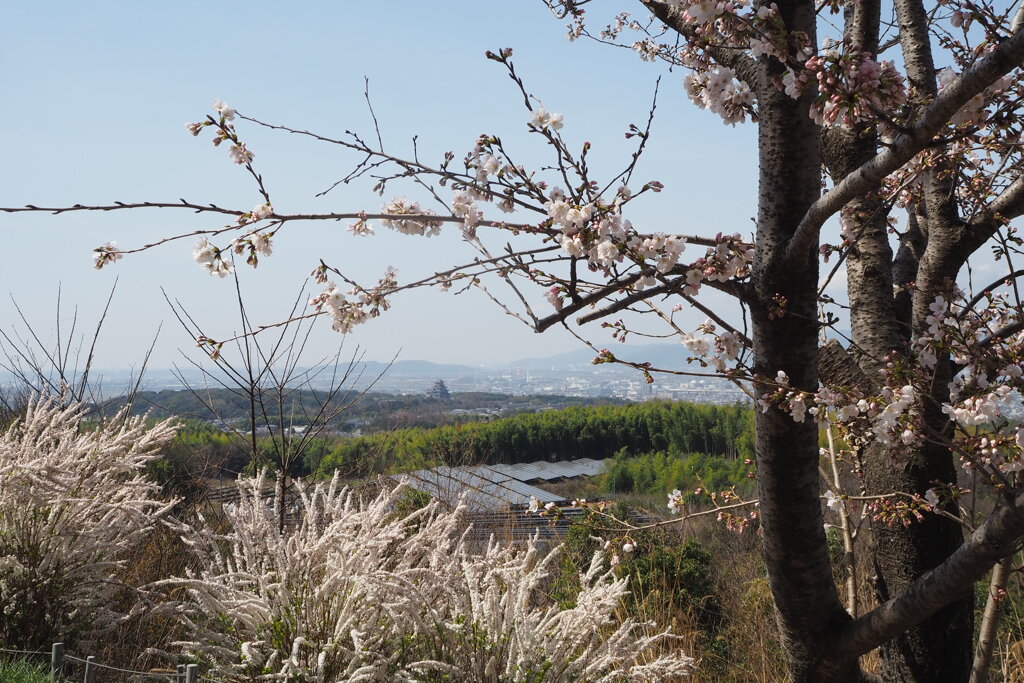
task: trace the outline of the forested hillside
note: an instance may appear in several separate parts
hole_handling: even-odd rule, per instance
[[[487,423],[472,423],[429,429],[405,429],[386,434],[374,435],[344,441],[325,458],[323,466],[348,471],[361,469],[359,463],[388,463],[442,461],[452,464],[475,463],[512,463],[542,460],[557,461],[586,457],[598,459],[608,458],[623,449],[635,454],[662,451],[673,453],[700,453],[732,459],[751,457],[753,450],[752,411],[747,407],[665,402],[649,402],[641,404],[620,406],[581,407],[522,415]]]

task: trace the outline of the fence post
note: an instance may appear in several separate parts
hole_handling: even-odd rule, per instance
[[[186,667],[183,663],[176,666],[176,670],[175,683],[185,683],[186,677]]]
[[[198,683],[198,664],[188,664],[186,670],[186,683]]]
[[[52,643],[51,654],[50,674],[52,678],[59,681],[62,676],[63,671],[64,649],[64,645],[62,642]]]
[[[95,657],[90,655],[86,659],[85,671],[84,676],[84,683],[93,683],[94,676],[95,670]]]

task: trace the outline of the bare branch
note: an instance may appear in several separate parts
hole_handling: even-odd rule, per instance
[[[543,332],[555,324],[562,322],[574,313],[594,304],[616,292],[624,289],[640,278],[640,273],[635,273],[599,288],[583,297],[579,297],[554,314],[538,320],[535,327],[538,332]]]
[[[958,246],[959,253],[965,256],[971,254],[992,238],[995,233],[1009,221],[1024,214],[1024,174],[1020,174],[990,203],[984,208],[983,212],[967,222],[965,230]]]

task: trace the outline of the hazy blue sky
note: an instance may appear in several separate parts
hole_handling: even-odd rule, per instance
[[[504,0],[276,3],[277,2],[23,2],[7,6],[0,52],[5,104],[1,109],[0,206],[178,199],[249,208],[260,200],[243,171],[206,137],[191,138],[183,124],[202,119],[217,97],[248,115],[340,137],[347,128],[368,135],[373,132],[362,94],[365,75],[388,148],[408,155],[412,136],[419,136],[421,158],[438,159],[449,149],[460,159],[481,132],[496,133],[533,166],[545,162],[535,136],[526,135],[527,115],[511,82],[482,52],[510,45],[529,90],[565,119],[564,136],[575,145],[593,141],[592,166],[598,171],[619,170],[633,147],[622,135],[629,123],[643,123],[658,75],[663,81],[651,149],[636,178],[663,180],[668,190],[634,205],[629,216],[643,231],[751,233],[757,195],[753,126],[725,128],[715,116],[690,106],[682,87],[683,73],[639,61],[631,51],[566,39],[564,22],[554,18],[539,0]],[[162,286],[217,338],[237,328],[232,282],[209,276],[192,261],[192,238],[127,258],[100,272],[92,269],[91,248],[110,240],[129,248],[163,236],[220,225],[218,219],[182,212],[148,210],[114,214],[0,215],[6,254],[0,282],[44,336],[53,334],[58,285],[63,287],[65,309],[78,305],[81,319],[92,322],[116,277],[120,279],[98,363],[119,368],[139,361],[162,320],[164,327],[154,361],[166,367],[190,344],[160,295]],[[370,359],[387,359],[403,347],[402,357],[473,364],[575,349],[579,343],[558,329],[540,336],[502,313],[477,291],[455,297],[434,290],[401,296],[387,315],[362,327],[345,343],[364,346]],[[322,257],[371,282],[390,264],[404,281],[458,264],[474,254],[452,234],[428,240],[391,234],[356,239],[340,223],[291,226],[257,270],[241,269],[247,298],[257,323],[281,319],[306,275]],[[242,124],[240,128],[281,212],[378,210],[382,202],[365,184],[313,197],[348,171],[356,159],[333,148]],[[331,350],[340,339],[324,325],[314,335],[315,351]],[[620,6],[595,1],[589,13],[602,24]],[[16,324],[7,296],[0,303],[0,319],[7,330]],[[608,333],[593,325],[584,332],[607,347]]]

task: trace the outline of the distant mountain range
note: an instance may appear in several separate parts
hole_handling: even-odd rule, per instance
[[[528,372],[532,375],[598,374],[610,378],[625,374],[636,375],[636,370],[610,364],[592,365],[596,353],[588,348],[581,349],[542,357],[535,357],[479,366],[438,363],[422,360],[397,360],[392,363],[377,361],[363,361],[358,364],[355,374],[361,374],[360,384],[371,382],[383,373],[388,380],[486,377],[510,373]],[[687,351],[678,344],[618,345],[608,348],[619,358],[636,362],[649,362],[658,367],[668,369],[684,369]],[[190,386],[202,386],[206,383],[200,370],[192,366],[184,366],[177,369],[148,368],[145,374],[144,387],[170,387],[183,385],[178,375]],[[93,370],[93,377],[109,387],[124,386],[137,374],[137,370],[125,369]],[[0,370],[0,384],[12,383],[15,377]]]
[[[679,344],[664,344],[630,345],[617,344],[606,348],[618,358],[634,362],[648,362],[659,368],[679,370],[685,368],[687,355],[686,350]],[[568,369],[578,369],[582,366],[601,367],[609,368],[610,366],[593,366],[592,361],[597,354],[589,348],[583,348],[546,357],[522,359],[506,366],[527,369],[561,371]]]
[[[454,364],[442,364],[419,360],[397,360],[388,367],[388,363],[373,361],[365,361],[360,364],[364,369],[364,378],[377,375],[387,369],[387,376],[395,378],[401,377],[416,378],[484,375],[517,370],[558,373],[591,368],[597,371],[612,371],[625,369],[607,365],[593,365],[592,361],[597,353],[587,348],[542,357],[525,358],[510,362],[490,364],[483,366],[470,366]],[[686,357],[685,349],[677,344],[651,344],[647,345],[618,345],[608,349],[619,358],[635,362],[649,362],[658,367],[669,369],[684,369]]]

